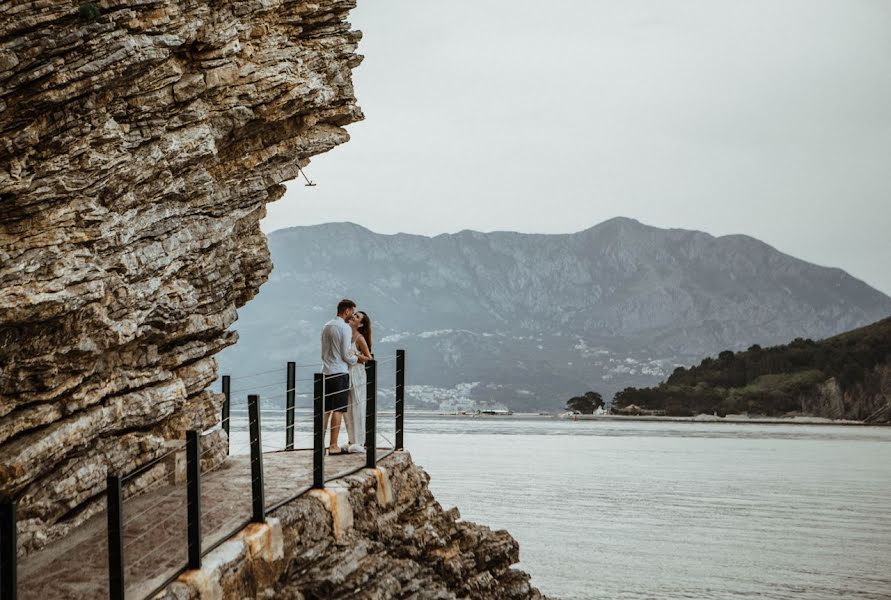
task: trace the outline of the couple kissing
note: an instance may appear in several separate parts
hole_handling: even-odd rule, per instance
[[[331,424],[328,455],[364,452],[365,424],[366,378],[364,363],[372,359],[371,349],[372,343],[371,321],[365,312],[356,310],[356,303],[348,299],[343,299],[338,303],[336,317],[324,325],[321,335],[321,350],[322,372],[324,376],[324,420],[323,431],[328,429],[329,419]],[[345,416],[348,439],[347,445],[341,447],[338,442],[343,417]]]

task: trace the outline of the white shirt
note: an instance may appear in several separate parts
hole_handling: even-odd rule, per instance
[[[358,357],[350,352],[352,329],[339,315],[330,321],[323,327],[321,335],[321,359],[323,364],[322,373],[329,375],[349,372],[349,366],[357,363]]]

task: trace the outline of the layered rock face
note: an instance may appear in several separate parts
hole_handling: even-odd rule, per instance
[[[329,533],[325,516],[299,516],[308,506],[295,503],[282,510],[287,569],[276,583],[273,597],[290,600],[304,600],[310,598],[409,598],[446,600],[455,598],[541,600],[543,595],[531,584],[528,573],[511,568],[519,559],[519,544],[508,532],[461,520],[457,508],[444,510],[428,489],[429,476],[407,459],[388,467],[388,485],[393,487],[391,498],[381,491],[377,479],[361,473],[349,479],[349,499],[352,515],[352,527],[345,531]],[[318,528],[319,521],[327,526]]]
[[[872,424],[891,424],[891,361],[878,365],[866,374],[864,381],[852,386],[847,390],[843,390],[838,381],[832,377],[817,387],[814,393],[809,393],[800,397],[802,411],[807,414],[836,419],[862,420]]]
[[[11,1],[0,5],[0,494],[19,498],[20,532],[35,546],[87,516],[100,501],[109,469],[125,473],[164,453],[189,428],[205,429],[218,421],[221,396],[204,389],[217,376],[214,355],[237,339],[226,331],[236,318],[236,309],[254,296],[272,268],[266,242],[258,226],[266,203],[282,197],[284,181],[295,178],[309,158],[348,140],[344,126],[362,118],[352,88],[351,71],[362,59],[356,52],[359,36],[345,20],[354,0],[211,2],[207,0],[76,3],[49,0],[40,2]]]
[[[419,600],[477,599],[544,600],[542,594],[530,582],[529,574],[511,567],[519,560],[519,544],[509,533],[461,520],[457,509],[444,510],[428,489],[429,476],[402,451],[382,461],[379,469],[365,469],[336,481],[324,490],[314,490],[275,511],[267,526],[253,525],[206,557],[203,570],[188,572],[155,598],[159,600],[214,598],[275,598],[280,600],[413,598]]]

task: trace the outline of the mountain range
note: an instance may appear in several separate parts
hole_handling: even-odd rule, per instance
[[[815,265],[790,256],[745,234],[716,237],[699,231],[655,228],[627,218],[614,218],[578,233],[557,235],[466,231],[429,237],[405,234],[381,235],[349,222],[281,229],[268,235],[274,270],[258,296],[241,310],[235,326],[241,340],[220,355],[221,372],[242,373],[269,370],[269,365],[295,359],[299,364],[318,363],[319,331],[342,296],[352,298],[373,318],[375,355],[381,360],[403,347],[408,353],[409,405],[432,408],[453,400],[479,406],[500,404],[518,411],[559,408],[568,397],[593,389],[608,397],[627,386],[651,386],[668,376],[677,366],[694,364],[711,353],[786,342],[797,337],[821,339],[891,315],[891,298],[840,269]]]

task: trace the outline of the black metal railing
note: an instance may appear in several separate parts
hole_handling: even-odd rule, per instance
[[[296,409],[296,363],[292,362],[287,362],[286,391],[286,439],[285,450],[294,450],[295,417]]]
[[[201,502],[200,483],[201,479],[200,458],[200,432],[191,429],[187,434],[186,458],[187,464],[187,524],[188,546],[188,569],[199,569],[201,565]]]
[[[404,448],[404,405],[405,383],[405,350],[399,349],[396,354],[395,387],[395,424],[396,430],[394,435],[395,439],[394,448],[400,450]]]
[[[324,474],[324,439],[325,435],[324,420],[324,401],[325,397],[324,390],[324,375],[321,373],[314,373],[314,388],[313,397],[314,401],[313,430],[313,488],[317,489],[324,488],[325,479]]]
[[[108,566],[110,598],[115,599],[123,599],[125,594],[124,549],[123,534],[123,505],[121,477],[112,475],[107,477],[106,500],[107,531],[108,543]]]
[[[134,515],[127,515],[127,503],[160,487],[159,483],[169,482],[169,473],[150,482],[137,492],[125,498],[127,483],[147,474],[159,464],[185,449],[186,471],[185,515],[186,519],[186,561],[145,597],[153,597],[188,570],[201,568],[201,559],[252,522],[264,523],[267,515],[315,488],[324,488],[326,482],[368,468],[375,468],[378,461],[404,446],[405,386],[405,350],[397,350],[395,358],[379,361],[371,360],[365,363],[366,382],[365,415],[365,464],[329,476],[325,475],[325,433],[327,399],[336,392],[326,393],[324,374],[315,372],[311,377],[297,378],[297,363],[288,362],[285,371],[285,391],[283,396],[272,396],[272,401],[284,399],[285,433],[283,446],[270,448],[276,451],[312,451],[313,475],[311,483],[293,491],[289,497],[267,507],[263,474],[263,452],[270,449],[263,445],[262,412],[260,396],[254,392],[247,395],[247,425],[250,453],[251,511],[238,526],[225,533],[206,547],[202,547],[201,459],[214,449],[213,445],[201,453],[202,437],[219,429],[226,433],[225,455],[233,454],[232,402],[234,394],[269,388],[279,384],[243,384],[239,390],[232,390],[233,378],[226,374],[222,378],[223,405],[220,423],[205,431],[189,430],[184,445],[180,444],[125,475],[109,473],[106,483],[106,529],[108,544],[108,589],[111,600],[124,600],[128,581],[125,573],[129,545],[125,545],[126,526],[172,499],[178,503],[175,473],[171,491]],[[15,600],[17,593],[17,572],[16,503],[0,499],[0,600]],[[395,361],[395,384],[394,390],[395,424],[394,438],[382,456],[378,456],[378,438],[387,438],[378,428],[378,366]],[[298,384],[312,381],[312,447],[296,448],[297,418],[296,402]],[[156,527],[182,514],[175,511],[152,523]],[[133,570],[149,556],[137,556],[129,565]],[[274,370],[240,377],[246,379],[282,371]],[[166,549],[168,542],[152,550],[152,555]],[[144,532],[128,543],[132,545],[150,532]],[[321,365],[302,365],[306,368]]]
[[[250,395],[248,399],[250,420],[249,433],[251,441],[251,454],[250,458],[251,472],[252,507],[252,521],[261,523],[265,522],[265,506],[263,476],[262,437],[261,429],[259,395]]]
[[[17,559],[16,502],[4,498],[0,503],[0,600],[15,600],[17,596]]]
[[[327,399],[336,392],[326,393],[326,376],[317,372],[310,377],[298,378],[296,362],[286,363],[284,395],[268,398],[274,402],[284,400],[285,427],[283,446],[263,446],[262,407],[260,396],[256,391],[281,384],[246,383],[236,390],[231,389],[233,378],[228,375],[222,377],[223,404],[220,423],[205,431],[189,430],[184,444],[177,445],[126,475],[110,473],[107,478],[106,505],[109,597],[113,600],[124,600],[127,588],[126,567],[133,569],[149,557],[145,554],[128,558],[127,549],[171,519],[186,516],[186,561],[145,597],[153,597],[186,571],[200,568],[203,557],[239,532],[251,522],[265,522],[267,515],[313,488],[324,488],[326,482],[377,465],[378,460],[404,447],[405,351],[398,349],[395,358],[366,362],[365,464],[326,477],[325,428]],[[226,434],[225,455],[233,454],[232,436],[233,394],[247,392],[247,425],[250,454],[251,510],[237,526],[206,546],[202,526],[202,484],[201,461],[204,456],[215,449],[211,440],[210,447],[202,452],[202,437],[220,429]],[[285,452],[312,451],[313,475],[311,483],[294,490],[292,495],[270,506],[266,505],[263,465],[263,452],[270,449]],[[17,574],[16,503],[0,499],[0,600],[15,600],[17,592]],[[395,384],[394,391],[395,423],[394,440],[382,456],[378,456],[378,440],[387,438],[378,428],[377,383],[378,367],[395,361]],[[172,484],[170,469],[125,499],[127,485],[184,449],[186,461],[186,486],[185,501],[177,500],[176,455],[172,457]],[[298,384],[312,382],[312,404],[312,447],[296,448],[297,419],[296,404]],[[172,490],[132,515],[127,515],[129,502],[159,487],[158,482],[169,482]],[[124,544],[127,526],[161,506],[167,514],[152,522],[152,526]],[[164,557],[173,539],[149,551],[154,555]],[[171,500],[184,509],[185,515],[163,504]],[[282,371],[274,370],[240,377],[244,380]],[[283,411],[267,406],[266,411]],[[321,365],[302,365],[306,368]]]
[[[366,422],[365,426],[366,440],[366,468],[375,468],[377,460],[376,451],[377,440],[376,431],[377,420],[376,415],[376,402],[377,362],[373,360],[366,363],[367,384],[366,385]]]

